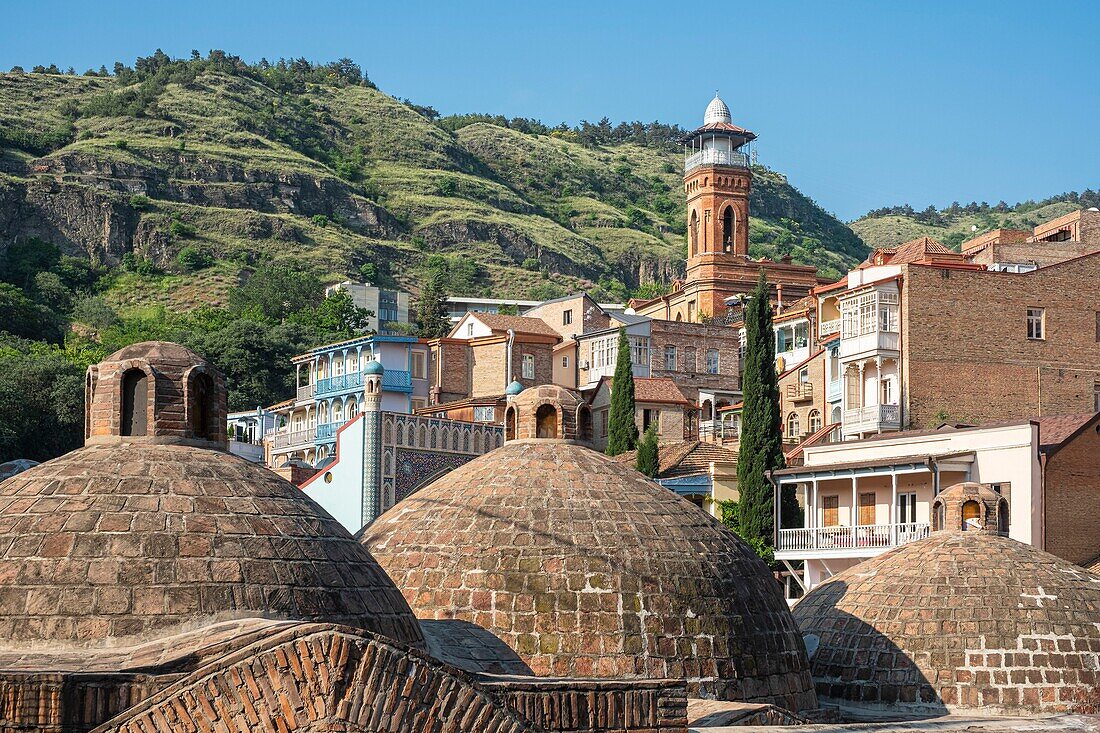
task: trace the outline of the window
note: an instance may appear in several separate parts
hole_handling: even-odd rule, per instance
[[[913,492],[907,492],[905,493],[899,493],[897,497],[897,522],[901,524],[916,523],[916,509],[917,495]]]
[[[474,329],[475,327],[473,322],[467,324],[467,338],[473,338],[474,334]]]
[[[981,529],[980,514],[980,504],[976,501],[971,500],[964,502],[962,509],[962,525],[961,529],[965,531],[969,529]]]
[[[535,378],[535,371],[534,356],[531,354],[522,354],[522,378],[531,380]]]
[[[562,359],[562,367],[564,368],[568,368],[569,364],[569,357],[567,356],[563,356]]]
[[[652,409],[643,409],[642,433],[652,427],[658,432],[660,431],[659,419],[661,411]]]
[[[542,439],[552,439],[558,437],[557,431],[558,422],[557,410],[554,405],[548,404],[541,404],[536,411],[536,437]]]
[[[719,359],[719,351],[716,349],[711,349],[706,352],[706,372],[709,374],[719,374],[719,368],[720,364]]]
[[[632,364],[640,366],[648,366],[649,362],[649,358],[648,354],[649,350],[648,339],[644,337],[630,337]]]
[[[876,495],[873,491],[866,493],[860,493],[859,498],[859,525],[863,526],[874,525],[876,518]]]
[[[880,404],[885,405],[892,405],[896,404],[896,401],[894,393],[894,383],[891,378],[881,379],[880,394]]]
[[[1100,382],[1094,382],[1094,412],[1100,412]]]
[[[808,367],[805,367],[800,370],[798,375],[800,383],[804,384],[809,382],[809,374]]]
[[[831,527],[839,526],[839,495],[822,496],[823,521],[822,526]]]
[[[809,413],[808,420],[808,433],[813,434],[818,432],[822,427],[822,422],[821,413],[815,409]]]
[[[148,378],[145,372],[139,369],[130,369],[124,374],[122,382],[122,410],[120,432],[121,436],[146,436],[147,428],[148,395],[149,391]]]
[[[412,368],[412,378],[419,379],[425,379],[427,375],[427,362],[425,353],[421,351],[414,351],[411,356]]]
[[[1033,340],[1044,340],[1045,336],[1045,308],[1027,307],[1026,318],[1027,338]]]
[[[791,441],[795,440],[799,436],[800,428],[799,418],[796,412],[791,412],[788,417],[786,422],[787,436],[788,440]]]
[[[676,347],[670,345],[665,347],[664,354],[664,369],[668,371],[676,371],[677,351]]]
[[[495,407],[490,405],[491,406],[474,406],[474,422],[493,422],[495,419]]]
[[[598,414],[598,419],[601,437],[608,437],[609,410],[603,410]]]
[[[572,309],[568,309],[563,311],[562,320],[563,325],[568,325],[572,324]]]

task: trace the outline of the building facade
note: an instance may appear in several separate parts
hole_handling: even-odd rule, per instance
[[[398,332],[387,324],[406,325],[410,323],[410,293],[401,290],[380,288],[371,284],[352,281],[346,281],[326,288],[326,296],[342,291],[349,293],[353,302],[357,307],[369,310],[373,314],[367,324],[367,330],[377,333],[392,334]]]
[[[659,444],[676,443],[697,438],[697,406],[685,397],[674,381],[668,378],[635,378],[635,423],[640,435],[651,427],[656,431]],[[603,376],[589,399],[593,423],[592,448],[601,451],[606,449],[609,432],[609,414],[614,383],[612,378]]]

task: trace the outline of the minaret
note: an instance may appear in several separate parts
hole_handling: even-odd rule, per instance
[[[723,254],[737,255],[741,259],[748,254],[748,202],[752,179],[748,145],[756,137],[754,133],[733,124],[728,106],[716,95],[706,109],[703,126],[684,137],[685,153],[684,183],[688,207],[688,255],[687,272],[690,280],[693,268],[703,265],[708,255]]]
[[[371,360],[365,364],[362,371],[363,377],[363,474],[362,497],[362,526],[369,524],[382,513],[381,484],[382,480],[381,471],[381,416],[384,367],[376,360]]]

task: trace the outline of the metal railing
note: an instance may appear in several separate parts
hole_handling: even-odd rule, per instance
[[[720,420],[701,421],[699,430],[701,439],[723,440],[728,439],[737,439],[739,434],[737,425],[726,423]]]
[[[362,373],[357,371],[318,380],[317,385],[317,395],[321,396],[340,392],[358,388],[363,385]]]
[[[314,438],[314,430],[311,428],[285,432],[275,432],[273,436],[273,445],[275,449],[286,448],[301,445],[313,444]]]
[[[928,537],[929,523],[917,523],[907,523],[780,529],[776,549],[780,551],[845,550],[875,550],[889,548]]]
[[[383,374],[383,378],[382,382],[383,390],[412,392],[412,381],[410,371],[394,370],[386,370]]]
[[[749,168],[749,159],[746,154],[735,151],[725,151],[713,149],[704,149],[688,157],[685,161],[685,172],[704,165],[716,165]]]

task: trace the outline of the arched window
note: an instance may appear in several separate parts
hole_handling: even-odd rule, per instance
[[[735,218],[732,205],[724,210],[722,217],[722,244],[724,252],[731,252],[733,248],[733,241]]]
[[[690,241],[689,256],[695,256],[698,251],[698,219],[697,212],[693,210],[691,215],[689,231],[690,235]]]
[[[122,381],[122,409],[120,429],[120,434],[124,436],[142,436],[147,435],[148,421],[149,388],[148,375],[140,369],[133,368],[125,372]]]
[[[591,412],[587,405],[583,404],[578,407],[577,414],[577,439],[583,442],[591,442],[592,438],[592,419]]]
[[[980,506],[977,501],[969,500],[963,503],[962,510],[962,525],[961,529],[965,531],[972,528],[976,528],[980,526]],[[971,524],[973,521],[973,527]]]
[[[516,411],[514,407],[509,406],[506,411],[505,428],[506,440],[516,440],[517,420]]]
[[[809,413],[808,420],[808,432],[811,434],[817,433],[822,428],[821,413],[815,409]]]
[[[213,440],[218,436],[216,398],[213,380],[208,374],[199,372],[191,374],[188,387],[191,417],[191,429],[193,437],[202,439]]]
[[[840,423],[842,419],[841,413],[842,411],[840,406],[837,405],[833,407],[830,420],[831,423],[834,424]]]
[[[787,430],[787,437],[789,441],[793,441],[800,435],[800,429],[799,418],[796,412],[791,412],[788,416],[786,424]]]
[[[539,406],[536,412],[536,437],[541,438],[554,438],[558,437],[558,426],[557,411],[554,405],[550,404],[544,404]]]
[[[934,501],[932,516],[932,531],[939,531],[943,529],[946,517],[946,510],[944,502],[941,500]]]
[[[1007,535],[1009,531],[1009,526],[1010,522],[1008,501],[1001,499],[998,503],[998,534]]]

